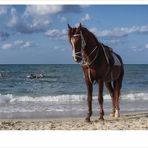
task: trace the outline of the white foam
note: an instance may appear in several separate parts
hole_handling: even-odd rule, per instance
[[[41,96],[37,97],[27,96],[15,96],[11,94],[3,95],[0,94],[0,105],[3,104],[19,102],[44,102],[59,103],[57,104],[63,103],[74,102],[72,103],[76,102],[80,102],[85,101],[87,100],[87,96],[85,95],[65,95],[49,96]],[[121,95],[121,99],[124,100],[134,101],[135,100],[148,100],[148,93],[128,93],[130,94],[125,94]],[[107,100],[111,100],[111,98],[107,93],[105,96],[104,94],[104,99]],[[93,99],[97,99],[99,97],[95,96],[94,95]]]
[[[36,97],[26,96],[14,97],[16,98],[12,100],[15,101],[27,102],[25,101],[30,102],[35,102],[33,101],[38,102],[58,102],[58,103],[62,102],[60,103],[65,102],[77,102],[82,101],[86,99],[86,96],[84,95],[58,95],[56,96],[46,96]]]
[[[3,104],[9,103],[12,99],[13,98],[12,94],[2,95],[0,93],[0,105]]]
[[[148,100],[148,93],[128,93],[130,94],[122,95],[122,99],[133,100]]]

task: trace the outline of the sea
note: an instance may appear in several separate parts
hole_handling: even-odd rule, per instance
[[[0,119],[43,119],[54,118],[77,117],[84,117],[87,112],[87,92],[82,69],[81,65],[75,64],[49,64],[32,65],[28,64],[26,65],[12,65],[0,65]],[[121,113],[136,112],[143,112],[148,111],[148,65],[124,64],[125,73],[121,92],[120,103],[120,107]],[[99,113],[99,106],[97,96],[97,92],[98,88],[97,84],[94,84],[93,97],[93,115],[98,117]],[[108,115],[111,111],[112,106],[111,103],[111,99],[105,87],[104,88],[104,107],[105,115]],[[30,76],[32,74],[36,76],[42,76],[37,78],[31,79]]]

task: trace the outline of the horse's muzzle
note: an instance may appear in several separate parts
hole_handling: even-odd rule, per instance
[[[80,57],[73,57],[74,61],[78,63],[80,63],[82,60],[82,58]]]

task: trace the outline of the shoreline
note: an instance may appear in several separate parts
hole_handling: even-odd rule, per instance
[[[98,116],[92,117],[90,123],[85,122],[85,117],[80,117],[68,118],[70,117],[62,118],[53,118],[47,119],[49,118],[37,119],[0,119],[0,130],[148,130],[148,112],[140,112],[132,113],[134,112],[131,113],[121,114],[121,117],[116,119],[107,115],[108,116],[104,116],[105,121],[100,121],[98,120]]]

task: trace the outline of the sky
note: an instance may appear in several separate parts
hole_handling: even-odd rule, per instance
[[[148,5],[4,5],[0,5],[0,64],[70,64],[74,63],[72,56],[72,49],[69,43],[67,35],[67,26],[68,22],[72,27],[78,26],[80,22],[97,36],[98,40],[109,46],[113,48],[113,50],[121,56],[125,64],[148,64]]]

